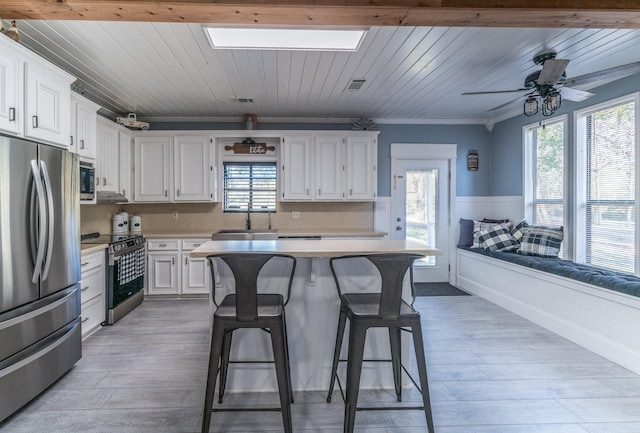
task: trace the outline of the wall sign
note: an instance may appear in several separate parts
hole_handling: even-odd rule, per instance
[[[275,151],[275,146],[269,146],[265,143],[253,143],[249,144],[245,143],[234,143],[233,146],[225,146],[225,151],[232,151],[236,154],[257,154],[255,155],[265,154],[269,151]]]
[[[479,167],[479,158],[478,151],[474,149],[468,151],[467,158],[467,167],[468,171],[478,171]]]

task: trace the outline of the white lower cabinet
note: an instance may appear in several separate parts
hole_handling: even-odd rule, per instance
[[[189,258],[189,252],[209,239],[147,239],[148,263],[149,268],[148,277],[147,294],[153,295],[208,294],[210,289],[210,273],[207,259]]]
[[[190,251],[201,245],[202,243],[207,241],[207,239],[191,239],[182,241],[182,294],[209,294],[211,285],[211,275],[209,261],[205,258],[193,258],[189,257]]]
[[[106,281],[105,249],[100,251],[82,255],[81,262],[81,326],[83,339],[87,338],[101,327],[106,318],[106,297],[105,293]]]

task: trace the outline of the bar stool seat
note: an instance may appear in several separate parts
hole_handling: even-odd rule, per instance
[[[213,315],[213,322],[211,336],[211,343],[202,428],[202,433],[208,433],[210,428],[212,412],[227,411],[281,411],[285,433],[292,433],[291,410],[290,406],[293,401],[293,397],[285,316],[285,307],[289,300],[296,261],[294,257],[282,254],[252,253],[226,253],[208,256],[213,281],[215,281],[213,259],[220,259],[231,270],[235,284],[235,293],[226,295],[220,303],[216,302],[215,284],[212,285],[212,296],[216,309]],[[219,376],[220,380],[219,395],[219,402],[221,404],[225,390],[229,363],[275,363],[280,404],[280,408],[268,408],[262,407],[222,408],[213,406],[216,384]],[[273,361],[250,360],[234,361],[229,360],[232,341],[233,331],[243,328],[253,328],[267,331],[270,337],[273,353]],[[287,274],[286,296],[278,293],[258,293],[258,281],[260,273],[266,263],[277,257],[290,262],[290,270]]]
[[[420,317],[420,313],[402,298],[402,294],[405,276],[409,272],[412,298],[415,299],[412,267],[414,260],[423,257],[417,254],[395,253],[389,254],[354,255],[330,258],[330,265],[340,300],[340,309],[330,384],[327,401],[331,401],[334,386],[337,381],[345,403],[344,433],[354,433],[356,410],[366,410],[419,409],[425,411],[428,433],[435,433],[429,396],[426,365]],[[382,361],[364,359],[365,340],[368,328],[388,328],[391,353],[391,359],[387,360],[392,364],[395,392],[399,402],[402,398],[402,371],[404,370],[422,394],[422,406],[415,407],[399,406],[395,408],[389,406],[361,408],[357,406],[362,365],[366,361]],[[345,293],[344,289],[350,289],[348,266],[336,271],[337,262],[364,257],[373,264],[377,270],[381,281],[379,292]],[[407,331],[412,333],[419,379],[419,386],[401,363],[401,331]],[[338,362],[347,361],[346,397],[343,392],[337,373]],[[350,324],[347,360],[340,360],[340,354],[347,318]]]
[[[257,315],[262,318],[279,316],[283,314],[285,301],[283,296],[279,294],[258,294],[257,299]],[[236,302],[236,294],[231,294],[224,297],[223,301],[218,306],[215,314],[219,317],[237,317]]]

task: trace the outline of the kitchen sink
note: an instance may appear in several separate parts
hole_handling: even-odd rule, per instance
[[[278,240],[278,234],[277,230],[259,229],[226,229],[224,230],[220,230],[212,234],[212,240]]]

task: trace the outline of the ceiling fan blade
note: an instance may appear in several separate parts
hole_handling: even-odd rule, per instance
[[[581,90],[568,87],[562,87],[560,90],[563,99],[575,102],[580,102],[585,100],[594,95],[593,93]]]
[[[490,109],[489,112],[497,110],[503,108],[507,106],[512,105],[521,100],[522,100],[523,96],[519,97],[506,103],[500,105]]]
[[[578,86],[601,80],[621,78],[625,76],[640,72],[640,62],[636,62],[599,71],[568,79],[563,84],[567,86]]]
[[[492,94],[511,93],[527,91],[528,91],[532,89],[523,88],[519,88],[521,89],[506,90],[496,91],[492,91],[472,92],[468,92],[461,94],[464,95],[475,95]]]
[[[569,59],[549,59],[544,62],[542,71],[541,71],[537,81],[537,85],[552,85],[557,84],[564,72],[569,62]]]

